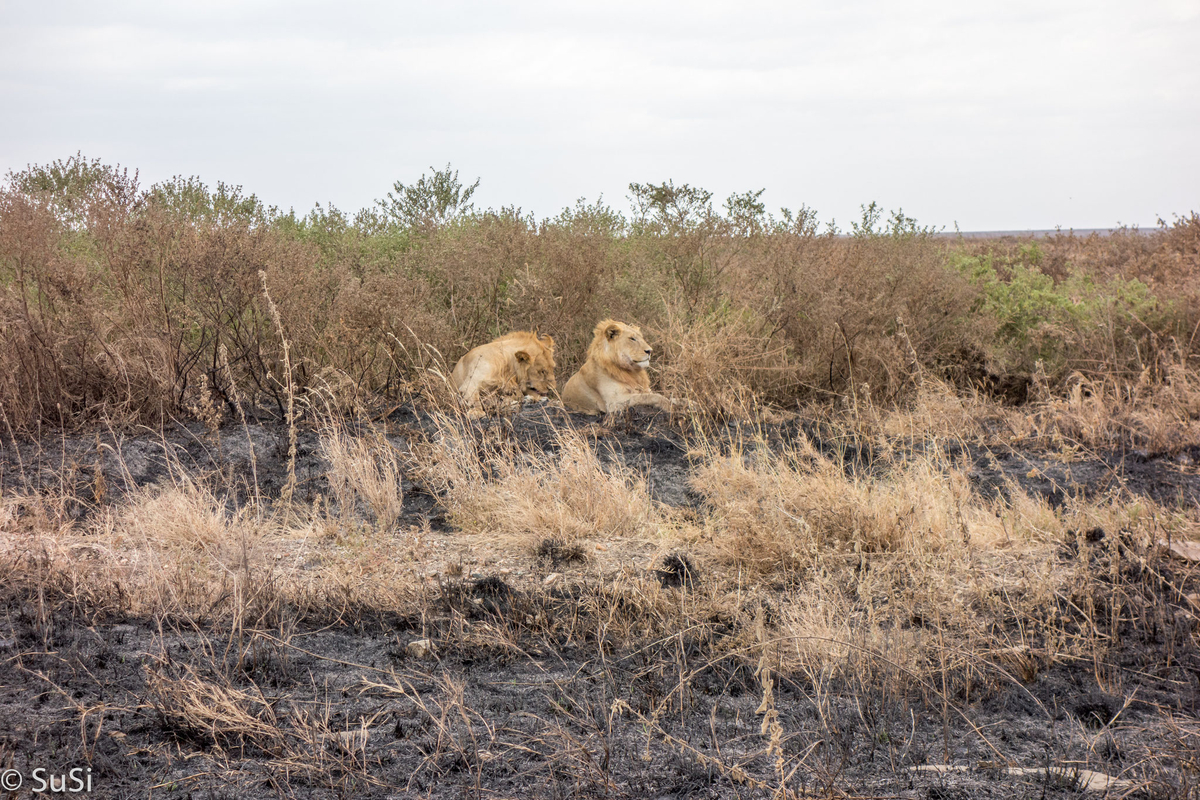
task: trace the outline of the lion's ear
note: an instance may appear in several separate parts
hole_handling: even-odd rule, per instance
[[[530,354],[522,350],[518,351],[514,354],[517,361],[523,364],[528,364],[531,360]]]
[[[552,349],[556,346],[553,338],[547,334],[545,335],[540,335],[538,338],[547,348]]]
[[[616,324],[612,324],[605,330],[605,334],[607,338],[611,339],[615,338],[619,335],[621,331],[620,327]]]

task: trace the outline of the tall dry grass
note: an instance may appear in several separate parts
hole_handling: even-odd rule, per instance
[[[522,447],[446,415],[437,416],[438,434],[421,450],[418,476],[441,494],[450,522],[465,533],[502,537],[516,545],[530,546],[547,538],[567,542],[588,538],[651,536],[659,519],[643,478],[618,462],[604,465],[597,451],[601,445],[588,441],[582,433],[569,429],[559,430],[552,447],[545,452]]]
[[[691,511],[656,504],[641,477],[583,433],[564,433],[546,451],[521,444],[507,427],[444,417],[413,453],[400,460],[381,431],[331,426],[323,433],[337,501],[239,508],[198,478],[143,489],[87,518],[72,517],[53,493],[3,496],[0,512],[0,598],[25,612],[51,652],[62,623],[81,616],[93,625],[116,616],[152,619],[197,641],[188,656],[150,657],[143,662],[144,709],[185,748],[192,742],[234,767],[243,759],[258,759],[318,782],[375,781],[382,768],[368,749],[373,721],[347,722],[325,703],[274,706],[262,676],[287,675],[289,658],[316,658],[294,631],[303,626],[366,626],[398,618],[434,643],[436,656],[533,662],[548,650],[596,658],[583,680],[617,688],[596,708],[555,673],[547,682],[551,711],[536,743],[552,765],[574,765],[599,788],[612,780],[598,753],[614,739],[638,743],[637,756],[655,760],[661,745],[687,754],[718,776],[785,798],[797,770],[834,788],[854,712],[870,737],[906,732],[913,703],[923,702],[926,716],[969,719],[968,704],[1068,663],[1117,697],[1129,694],[1115,656],[1148,642],[1174,653],[1195,648],[1194,629],[1179,612],[1195,579],[1169,562],[1157,541],[1200,538],[1200,519],[1194,509],[1167,509],[1127,496],[1070,500],[1056,508],[1011,486],[1006,497],[981,497],[952,458],[935,446],[920,454],[887,451],[867,470],[797,434],[791,447],[761,438],[693,440],[694,488],[705,502]],[[391,666],[356,665],[335,654],[338,665],[364,674],[362,689],[416,709],[437,734],[420,769],[445,778],[437,758],[462,759],[470,781],[485,779],[480,753],[516,734],[493,727],[451,676],[436,686]],[[704,748],[682,736],[675,722],[733,686],[753,693],[758,708],[750,727]],[[398,531],[381,520],[403,501],[388,470],[395,463],[437,497],[455,531]],[[824,435],[846,441],[906,428],[915,411],[903,408]],[[516,568],[470,578],[458,558],[471,551],[488,551]],[[783,690],[803,695],[815,716],[798,731],[779,697]],[[544,562],[575,543],[587,556],[560,566]],[[1001,761],[1009,750],[991,730],[975,731]],[[813,751],[788,745],[796,737],[833,743]],[[925,385],[933,415],[949,400]],[[887,750],[906,766],[907,748]],[[544,583],[551,568],[568,574]]]
[[[690,561],[682,595],[652,570],[639,573],[595,553],[578,567],[603,579],[566,618],[535,611],[536,603],[555,602],[535,583],[520,625],[453,633],[464,643],[532,634],[541,624],[585,641],[602,618],[611,639],[631,647],[677,630],[707,631],[716,619],[728,633],[710,640],[712,657],[769,662],[772,669],[870,685],[892,680],[895,692],[928,691],[946,674],[958,687],[1019,672],[1028,676],[1066,658],[1100,662],[1132,632],[1113,620],[1157,612],[1147,605],[1154,572],[1143,567],[1122,578],[1096,562],[1155,563],[1159,539],[1197,539],[1200,523],[1194,511],[1173,511],[1131,499],[1071,500],[1056,509],[1011,487],[1006,498],[981,498],[953,462],[935,453],[870,474],[856,473],[800,439],[794,448],[772,451],[760,440],[734,450],[699,443],[693,485],[705,501],[698,513],[682,513],[657,504],[640,478],[614,458],[600,460],[591,441],[565,434],[546,455],[470,438],[473,428],[444,422],[441,433],[413,456],[426,467],[414,476],[436,490],[457,533],[471,547],[495,550],[537,572],[547,540],[563,551],[577,541],[637,557],[686,551]],[[333,430],[325,435],[335,474],[370,478],[345,484],[337,505],[237,510],[211,490],[191,480],[144,490],[86,520],[72,518],[42,496],[6,496],[3,505],[6,594],[33,592],[53,607],[159,617],[243,630],[278,628],[283,620],[352,620],[381,613],[429,614],[423,542],[385,523],[401,499],[379,465],[396,456],[385,438]],[[393,487],[373,503],[368,487],[376,482]]]
[[[379,530],[390,530],[402,512],[403,498],[399,457],[393,445],[379,433],[357,436],[350,434],[339,419],[331,414],[321,441],[322,454],[329,464],[328,479],[339,508],[348,519],[354,517],[360,500],[368,507]]]

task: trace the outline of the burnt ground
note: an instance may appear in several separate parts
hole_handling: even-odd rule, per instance
[[[231,497],[243,502],[256,484],[258,495],[276,498],[287,480],[288,433],[285,426],[273,422],[225,426],[213,434],[197,422],[177,422],[156,430],[126,431],[98,430],[87,435],[48,436],[38,440],[0,440],[0,491],[63,490],[77,500],[69,513],[84,517],[96,504],[99,489],[102,502],[113,502],[132,489],[198,475],[225,488]],[[984,496],[1006,495],[1012,485],[1045,498],[1055,507],[1071,496],[1093,497],[1113,493],[1145,497],[1167,506],[1200,505],[1200,444],[1160,453],[1132,449],[1069,453],[951,441],[936,446],[947,464],[966,469],[972,485]],[[688,436],[660,413],[634,410],[627,417],[599,425],[595,419],[553,408],[530,407],[515,416],[477,421],[474,429],[493,439],[544,452],[555,451],[557,431],[568,426],[587,434],[604,460],[619,460],[643,474],[654,499],[670,506],[697,506],[701,500],[688,485],[690,466]],[[803,434],[825,455],[841,462],[848,473],[882,474],[909,455],[927,456],[933,446],[920,442],[899,443],[886,455],[870,444],[818,423],[794,419],[767,426],[730,422],[706,435],[720,446],[735,441],[750,449],[759,438],[770,448],[786,446]],[[318,430],[301,426],[297,435],[297,499],[307,503],[330,493]],[[432,418],[405,405],[383,421],[381,430],[402,457],[412,454],[412,444],[435,435]],[[436,497],[406,474],[401,481],[406,504],[401,523],[441,525]]]
[[[525,620],[584,617],[609,590],[584,573],[537,592],[543,574],[568,567],[572,554],[549,550],[543,569],[524,582],[490,568],[439,577],[419,614],[384,609],[340,625],[284,618],[258,633],[93,612],[78,597],[51,610],[36,594],[14,595],[0,612],[0,770],[16,769],[26,786],[9,797],[30,797],[31,770],[90,766],[96,797],[230,798],[253,797],[770,798],[780,781],[760,730],[764,687],[750,665],[711,657],[714,640],[736,633],[719,619],[702,635],[680,635],[626,652],[596,636],[546,635]],[[1193,610],[1179,593],[1149,591],[1145,605],[1123,622],[1122,647],[1108,664],[1056,662],[1023,678],[1014,667],[943,696],[933,686],[904,696],[797,675],[775,676],[774,702],[784,734],[780,744],[789,790],[820,795],[930,798],[1087,796],[1088,771],[1140,779],[1114,787],[1107,796],[1200,797],[1200,667]],[[276,497],[286,480],[287,431],[275,423],[225,427],[216,435],[182,422],[156,431],[94,433],[6,443],[0,453],[0,489],[60,491],[74,497],[66,513],[82,519],[136,487],[198,474],[239,502],[254,492]],[[1118,492],[1184,507],[1200,502],[1200,447],[1165,454],[1114,452],[1070,455],[961,443],[943,446],[947,462],[963,466],[976,489],[989,497],[1017,486],[1051,500]],[[515,446],[552,450],[557,427],[585,429],[605,458],[621,460],[643,472],[653,497],[669,506],[698,507],[701,499],[688,487],[688,438],[664,417],[645,413],[607,425],[552,409],[528,409],[513,418],[478,422],[478,430]],[[833,435],[816,423],[792,420],[761,430],[769,447],[804,434],[851,471],[880,472],[926,444],[896,447],[886,458],[866,443]],[[296,471],[301,502],[330,494],[316,430],[298,434]],[[405,476],[402,527],[425,526],[454,541],[434,492]],[[406,407],[388,417],[385,435],[402,455],[431,433],[430,419]],[[198,684],[222,690],[198,696],[199,706],[231,703],[245,713],[240,728],[188,716],[179,697]],[[1197,588],[1193,567],[1164,557],[1147,585]],[[688,592],[692,566],[684,554],[657,573],[664,586]],[[469,628],[504,631],[506,646],[483,646],[463,632]],[[740,433],[731,423],[716,438],[730,441]],[[600,629],[586,620],[556,630]],[[936,764],[955,764],[953,772],[916,768]],[[1002,762],[1031,769],[1020,774],[1002,769]],[[420,652],[427,637],[437,649]]]

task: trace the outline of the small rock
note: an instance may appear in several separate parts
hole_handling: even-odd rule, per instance
[[[499,570],[499,574],[505,576],[512,574],[513,570],[510,568],[502,568]]]
[[[471,572],[470,576],[472,580],[480,580],[484,578],[483,573],[477,572]]]
[[[562,576],[560,573],[555,572],[549,574],[543,579],[542,584],[545,587],[550,587],[559,581]]]
[[[423,659],[432,658],[435,652],[435,647],[433,643],[430,639],[419,639],[411,642],[406,646],[405,650],[406,654],[415,658]]]
[[[1009,767],[1004,771],[1011,775],[1026,776],[1039,776],[1072,783],[1078,791],[1102,793],[1107,796],[1111,793],[1122,792],[1122,797],[1128,794],[1136,785],[1131,781],[1089,770],[1058,767]]]
[[[1200,562],[1200,543],[1184,540],[1173,540],[1169,542],[1164,539],[1160,539],[1158,544],[1182,559],[1193,562]]]
[[[594,548],[598,551],[606,551],[607,549],[606,545],[600,544],[596,544]]]

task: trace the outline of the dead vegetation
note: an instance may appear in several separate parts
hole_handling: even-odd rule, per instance
[[[1195,213],[1154,230],[1083,239],[1066,233],[1040,241],[980,242],[939,238],[898,212],[886,221],[872,204],[846,234],[820,230],[810,209],[774,218],[750,195],[730,197],[722,214],[703,190],[671,184],[640,186],[631,218],[601,204],[582,204],[541,222],[510,209],[452,215],[435,224],[403,225],[379,207],[353,217],[320,206],[305,218],[269,209],[237,188],[179,179],[145,189],[128,172],[79,157],[10,174],[0,196],[0,328],[8,345],[0,355],[0,400],[10,427],[27,432],[46,424],[69,428],[103,419],[120,426],[197,413],[215,422],[236,416],[236,407],[285,419],[299,396],[351,413],[420,395],[431,367],[443,373],[468,349],[511,330],[538,328],[555,336],[562,377],[579,367],[595,321],[609,316],[642,324],[660,354],[658,382],[710,414],[744,413],[752,399],[789,407],[809,403],[909,403],[923,375],[1009,402],[1025,402],[1032,387],[1063,398],[1074,385],[1108,397],[1152,393],[1194,371],[1200,321]]]
[[[267,786],[302,796],[371,795],[455,786],[472,794],[541,784],[545,795],[634,795],[665,785],[752,796],[844,795],[849,777],[862,786],[868,750],[883,756],[883,786],[921,764],[988,764],[1035,769],[1069,789],[1077,767],[1165,796],[1190,796],[1191,675],[1196,666],[1197,570],[1158,543],[1198,539],[1197,513],[1114,493],[1055,506],[1013,484],[1005,495],[981,495],[949,446],[913,452],[888,431],[909,431],[946,402],[933,392],[934,408],[876,413],[844,428],[819,421],[824,440],[800,430],[780,444],[764,417],[738,435],[691,427],[691,484],[701,503],[692,508],[663,506],[606,442],[603,425],[559,429],[545,448],[505,428],[438,414],[402,454],[378,426],[352,429],[331,417],[320,433],[332,494],[307,506],[297,500],[236,504],[222,476],[180,476],[73,517],[55,490],[5,495],[3,551],[6,628],[54,657],[23,649],[18,668],[68,695],[85,685],[128,722],[99,723],[97,705],[70,699],[84,723],[78,752],[115,743],[111,760],[148,747],[159,781],[196,758],[188,787]],[[89,653],[114,625],[135,632],[141,667],[109,690],[62,665],[65,652]],[[454,533],[396,525],[404,502],[391,468],[436,494]],[[1002,736],[981,719],[998,703],[1060,730],[1050,743]],[[81,619],[102,637],[71,644]],[[482,685],[458,664],[490,665]],[[1057,687],[1071,674],[1091,689],[1072,692]],[[1051,771],[1028,748],[1050,747]],[[1061,720],[1052,703],[1074,703]]]
[[[1157,501],[1128,487],[1114,452],[1194,480],[1200,398],[1196,375],[1196,215],[1150,233],[1039,242],[943,242],[899,215],[883,228],[870,214],[845,237],[819,233],[808,212],[770,221],[744,196],[721,217],[690,187],[641,187],[633,220],[584,204],[539,224],[507,210],[403,228],[367,213],[352,221],[332,210],[285,217],[230,189],[179,181],[143,192],[125,173],[80,159],[11,176],[0,205],[0,408],[4,415],[0,516],[0,728],[0,765],[29,771],[51,746],[126,794],[344,797],[405,796],[892,796],[897,785],[928,799],[986,791],[1060,797],[1103,784],[1128,796],[1195,797],[1200,594],[1194,550],[1200,531],[1195,503]],[[563,373],[574,370],[595,320],[610,314],[644,322],[662,356],[655,382],[687,403],[686,414],[616,416],[595,423],[542,407],[483,422],[469,419],[445,385],[446,363],[497,332],[539,324],[558,340]],[[183,461],[163,422],[184,413],[203,423],[187,432],[204,450],[245,452],[245,469],[196,470]],[[154,481],[136,479],[120,440],[150,421],[163,464]],[[1112,473],[1071,491],[1038,472],[1084,465]],[[67,448],[67,431],[94,422],[107,433],[83,450]],[[59,460],[27,458],[53,424],[62,443]],[[1014,453],[1037,453],[1027,473],[980,468]],[[672,449],[673,473],[630,452]],[[265,445],[257,421],[274,414],[279,436]],[[302,465],[321,462],[321,483]]]

